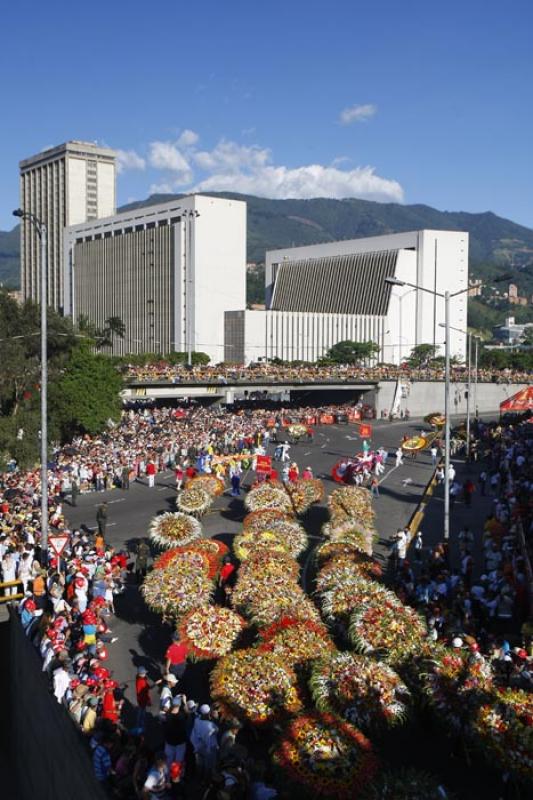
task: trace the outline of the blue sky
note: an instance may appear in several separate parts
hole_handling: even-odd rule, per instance
[[[3,116],[0,153],[0,229],[12,228],[11,210],[18,205],[18,160],[68,139],[97,140],[120,150],[119,203],[146,197],[152,191],[235,190],[275,197],[348,196],[431,205],[444,210],[493,211],[533,228],[533,6],[526,0],[471,0],[438,2],[411,0],[269,0],[205,0],[195,3],[178,0],[94,0],[90,3],[22,0],[2,6],[0,57]]]

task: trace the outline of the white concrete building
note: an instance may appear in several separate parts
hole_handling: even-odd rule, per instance
[[[65,227],[116,213],[115,174],[115,152],[88,142],[71,141],[37,154],[20,162],[20,205],[23,211],[33,213],[47,226],[48,240],[48,303],[57,310],[64,306],[63,289],[63,235]],[[23,298],[40,301],[40,259],[39,238],[33,225],[22,218],[21,223],[21,283]]]
[[[114,342],[114,354],[149,352],[200,351],[207,352],[214,364],[224,358],[224,315],[227,310],[246,307],[246,202],[198,195],[193,195],[162,204],[144,207],[68,228],[65,233],[65,312],[76,319],[82,314],[101,327],[109,317],[119,316],[127,326],[125,338]]]
[[[380,348],[379,361],[401,363],[416,344],[433,343],[443,353],[444,335],[444,300],[422,291],[404,287],[392,287],[384,282],[386,277],[394,277],[440,293],[465,289],[468,285],[468,233],[424,230],[272,251],[266,253],[266,311],[233,311],[226,315],[226,360],[245,361],[276,357],[289,360],[315,360],[326,353],[334,343],[347,339],[376,342]],[[459,331],[467,326],[467,291],[451,301],[451,353],[464,360],[467,336]]]

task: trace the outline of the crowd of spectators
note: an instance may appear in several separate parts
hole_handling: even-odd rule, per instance
[[[260,383],[264,381],[285,383],[366,381],[386,381],[390,380],[415,381],[444,381],[444,367],[413,368],[406,364],[399,366],[385,364],[372,366],[348,365],[337,364],[325,366],[308,363],[303,363],[296,366],[268,363],[264,362],[249,366],[225,364],[212,366],[208,365],[186,366],[162,361],[140,366],[131,364],[121,368],[128,379],[141,383],[154,381],[176,383]],[[526,383],[530,381],[531,373],[508,369],[496,370],[477,368],[477,382],[490,383]],[[453,366],[451,376],[453,381],[465,381],[467,377],[466,366]]]
[[[416,533],[408,553],[409,534],[400,529],[393,539],[393,555],[397,590],[404,600],[418,608],[426,617],[431,637],[454,642],[458,648],[469,648],[474,654],[480,652],[488,658],[498,679],[504,684],[533,691],[533,631],[529,623],[528,590],[531,586],[530,568],[533,540],[533,426],[527,421],[505,424],[488,424],[476,420],[474,427],[480,470],[476,486],[468,476],[463,485],[462,500],[469,507],[473,491],[488,501],[489,511],[485,518],[473,512],[471,525],[464,525],[456,534],[458,543],[450,549],[444,541],[426,549],[422,532]],[[522,530],[529,553],[523,553]],[[467,497],[467,483],[473,486]]]

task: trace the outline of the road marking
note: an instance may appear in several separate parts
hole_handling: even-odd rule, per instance
[[[360,437],[347,435],[345,437],[346,439],[354,441],[358,439]]]
[[[323,443],[325,444],[321,445],[321,449],[325,448],[327,443]]]
[[[121,498],[119,499],[107,501],[101,501],[103,502],[107,502],[107,505],[116,504],[116,503],[125,502],[127,498]],[[97,503],[92,505],[94,505],[94,507],[98,507],[103,503]]]
[[[310,455],[312,451],[308,451],[304,453],[304,456],[306,456]]]

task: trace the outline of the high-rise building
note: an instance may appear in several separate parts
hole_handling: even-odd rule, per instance
[[[33,213],[47,226],[48,278],[48,304],[59,311],[64,305],[63,235],[65,227],[82,223],[114,214],[116,209],[115,171],[115,152],[88,142],[71,141],[43,151],[20,162],[20,205],[23,211]],[[40,246],[37,231],[29,221],[21,219],[21,284],[23,299],[40,300]]]
[[[64,311],[77,322],[82,315],[99,327],[104,327],[106,319],[119,316],[125,326],[125,336],[113,341],[112,354],[202,351],[209,355],[213,363],[222,361],[224,356],[224,315],[229,309],[246,307],[246,202],[196,194],[157,204],[125,211],[110,217],[71,226],[65,232]]]

